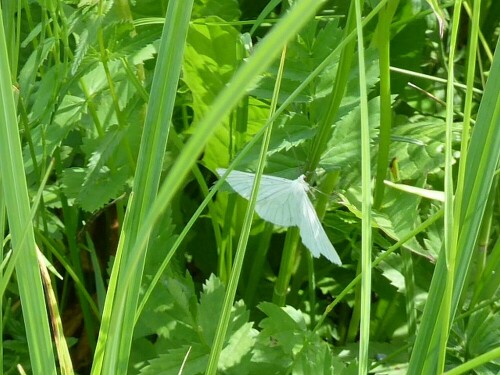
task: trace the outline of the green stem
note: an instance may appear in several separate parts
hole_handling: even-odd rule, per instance
[[[399,2],[399,0],[389,0],[388,4],[379,14],[379,21],[377,26],[376,41],[379,51],[380,87],[380,129],[377,162],[377,168],[374,195],[374,208],[379,208],[382,202],[385,186],[383,181],[386,177],[389,162],[390,138],[392,118],[391,97],[390,72],[390,36],[391,22]]]
[[[299,230],[296,228],[292,228],[288,230],[285,241],[284,249],[282,257],[277,281],[276,281],[273,293],[273,303],[279,306],[284,306],[285,304],[288,287],[291,277],[293,273],[296,256],[297,248],[300,239]]]

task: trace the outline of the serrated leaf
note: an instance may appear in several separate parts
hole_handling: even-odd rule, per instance
[[[103,166],[96,175],[91,184],[84,184],[79,196],[82,209],[92,212],[102,207],[123,193],[125,184],[129,176],[129,168],[124,167],[113,170]]]
[[[188,277],[184,280],[181,280],[170,278],[167,283],[167,288],[170,295],[170,301],[174,302],[173,310],[171,309],[170,315],[174,316],[177,320],[185,323],[195,330],[197,329],[197,304],[194,286],[190,277]]]
[[[373,210],[373,217],[372,226],[379,228],[390,237],[397,241],[403,236],[414,228],[420,221],[418,208],[420,203],[420,197],[407,194],[400,191],[395,190],[386,194],[383,205],[380,210]],[[346,193],[344,197],[343,204],[354,214],[360,218],[362,217],[360,196],[361,197],[360,187],[352,186]],[[434,252],[430,252],[431,249],[424,249],[414,237],[404,244],[404,247],[430,260],[434,260],[438,257]]]
[[[305,321],[303,313],[290,306],[280,307],[270,303],[260,303],[259,308],[269,316],[261,321],[260,325],[262,329],[257,338],[259,343],[253,353],[252,362],[257,370],[269,373],[320,374],[333,374],[333,365],[331,352],[328,346],[319,335],[308,330]]]
[[[382,262],[376,267],[381,270],[383,275],[391,284],[397,288],[398,292],[403,293],[406,291],[404,276],[402,275],[401,270],[403,264],[403,260],[399,254],[392,253]]]
[[[187,360],[185,373],[196,373],[201,366],[205,366],[218,322],[216,312],[220,311],[224,297],[225,287],[215,275],[211,275],[203,286],[199,303],[197,302],[191,278],[168,278],[163,284],[165,293],[158,293],[154,303],[148,304],[143,314],[149,320],[139,324],[142,332],[149,335],[156,323],[158,331],[165,339],[157,342],[156,347],[159,357],[150,361],[150,365],[143,369],[141,373],[151,374],[155,371],[166,371],[155,373],[169,374],[174,370],[179,371],[177,363],[182,353],[186,353],[189,344],[193,348]],[[219,361],[219,369],[227,373],[244,374],[246,366],[250,361],[250,352],[254,345],[257,332],[253,327],[253,323],[248,322],[249,314],[242,301],[235,303],[226,337],[226,342]],[[183,348],[180,352],[176,347]]]
[[[129,176],[129,172],[127,168],[120,168],[113,171],[106,167],[102,167],[95,176],[92,185],[88,185],[83,188],[86,174],[86,170],[82,168],[71,168],[63,171],[62,182],[62,189],[69,198],[74,198],[81,206],[85,210],[89,212],[93,212],[106,204],[113,199],[118,197],[123,191],[125,183]]]
[[[392,141],[390,155],[392,157],[397,157],[401,179],[405,180],[418,178],[426,175],[435,169],[443,165],[444,161],[444,151],[443,144],[445,128],[443,120],[435,120],[422,121],[395,126],[391,134],[400,140]],[[409,137],[414,142],[406,142],[402,140]]]
[[[312,139],[316,132],[312,128],[308,119],[303,115],[294,113],[287,119],[286,123],[273,129],[272,137],[270,143],[268,154],[270,156],[281,151],[288,151],[295,147],[304,143],[308,140]]]
[[[203,286],[203,291],[200,296],[200,302],[198,314],[198,322],[206,340],[209,345],[212,343],[217,326],[217,319],[214,319],[213,313],[221,310],[224,297],[224,292],[225,290],[220,280],[212,274]]]
[[[232,333],[226,347],[222,350],[219,361],[219,369],[224,370],[233,369],[233,373],[237,369],[236,373],[241,374],[245,373],[251,358],[251,351],[253,348],[256,341],[257,332],[253,327],[253,323],[245,323],[238,329]]]
[[[360,110],[359,106],[355,106],[343,117],[336,123],[331,139],[328,144],[326,149],[321,158],[320,164],[325,170],[342,169],[351,173],[343,178],[349,180],[345,184],[349,185],[355,180],[359,180],[360,150],[360,141],[361,137],[360,133],[361,129],[358,124],[360,123]],[[379,98],[377,97],[369,102],[369,113],[370,137],[374,139],[379,122]]]
[[[95,180],[102,169],[116,149],[122,140],[126,132],[126,129],[122,129],[115,126],[108,128],[104,136],[98,140],[99,144],[94,144],[93,150],[88,162],[86,170],[86,174],[83,186],[83,189],[93,185]]]
[[[102,23],[102,17],[89,13],[86,20],[85,25],[78,37],[78,41],[71,70],[71,74],[75,75],[79,68],[91,45],[95,43],[97,39],[98,32],[101,27]]]
[[[193,344],[191,345],[186,345],[169,351],[165,354],[161,354],[156,358],[149,361],[149,365],[144,368],[140,371],[140,375],[179,375],[184,359],[187,358],[184,368],[183,374],[200,374],[204,372],[208,361],[209,348],[203,345],[197,344]]]
[[[130,37],[130,33],[126,37],[120,40],[120,44],[117,48],[118,53],[127,57],[132,65],[137,65],[149,60],[153,59],[158,52],[158,44],[161,33],[161,29],[156,30],[155,28],[149,28],[141,31],[134,37]]]
[[[114,7],[114,1],[108,1],[101,7],[94,6],[94,4],[88,3],[82,3],[80,7],[81,12],[75,14],[75,23],[73,31],[73,35],[77,38],[77,42],[76,51],[71,69],[71,74],[75,75],[77,72],[89,49],[97,44],[97,38],[101,29],[105,27],[110,20],[109,17],[106,23],[106,16],[110,10]]]
[[[281,177],[293,179],[302,173],[302,169],[306,162],[307,158],[307,142],[313,138],[316,133],[316,129],[312,125],[307,117],[298,113],[291,113],[291,114],[280,117],[274,126],[269,146],[266,173],[278,172]],[[256,143],[239,164],[237,169],[246,170],[256,170],[258,158],[260,151],[260,144]]]
[[[280,86],[280,90],[278,99],[278,103],[282,103],[334,49],[341,37],[341,29],[339,28],[337,20],[331,20],[327,22],[318,21],[310,22],[300,33],[296,38],[288,44],[285,68]],[[337,62],[332,62],[326,69],[323,75],[325,84],[321,85],[321,79],[318,80],[315,85],[311,85],[309,91],[305,91],[299,94],[295,100],[296,103],[309,103],[315,98],[322,98],[330,92],[332,87],[332,76]],[[259,98],[268,100],[272,97],[278,69],[278,62],[276,62],[267,73],[262,76],[258,86],[251,91],[252,94]]]

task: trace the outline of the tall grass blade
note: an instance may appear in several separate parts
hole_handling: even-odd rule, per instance
[[[102,324],[92,370],[92,374],[123,374],[127,372],[128,361],[135,321],[135,317],[146,252],[141,252],[135,263],[130,259],[134,258],[133,247],[137,239],[138,231],[157,194],[163,164],[163,160],[182,62],[183,53],[193,2],[189,0],[181,2],[171,1],[167,10],[157,64],[155,70],[138,160],[133,189],[119,243],[103,313]]]
[[[362,196],[362,226],[361,271],[362,276],[360,297],[361,301],[360,333],[359,354],[359,363],[358,374],[367,374],[368,370],[369,362],[371,289],[371,265],[372,243],[371,211],[372,207],[371,172],[370,139],[369,117],[368,110],[368,97],[365,64],[364,43],[363,29],[361,23],[361,12],[363,1],[357,0],[355,3],[355,7],[358,42],[358,55],[359,77],[361,122],[361,154]]]
[[[220,316],[208,361],[206,374],[217,374],[218,363],[223,346],[228,327],[236,293],[237,287],[240,277],[251,228],[252,223],[257,200],[257,195],[260,182],[263,173],[272,132],[272,124],[267,129],[264,135],[257,169],[248,206],[246,211],[243,225],[236,252],[234,264],[230,275],[226,292],[224,298],[221,315]],[[281,84],[286,54],[286,45],[283,49],[276,81],[270,108],[270,116],[275,112]]]
[[[467,159],[463,161],[466,165],[462,199],[455,201],[455,205],[460,205],[462,214],[458,217],[459,233],[457,248],[457,259],[451,312],[453,317],[456,312],[473,252],[477,241],[487,201],[500,155],[500,89],[500,39],[498,40],[489,77],[479,109],[475,126],[472,133]],[[414,375],[433,372],[436,368],[437,358],[435,350],[438,344],[440,326],[439,313],[440,303],[427,303],[424,312],[407,374]],[[446,261],[445,257],[440,257],[435,270],[428,297],[428,301],[442,301],[446,285]]]
[[[14,252],[22,253],[16,264],[16,271],[20,297],[22,306],[30,355],[32,371],[36,374],[56,374],[55,364],[44,294],[38,265],[33,228],[31,220],[28,192],[24,169],[16,112],[12,89],[11,75],[9,67],[8,54],[4,31],[2,11],[0,7],[0,158],[1,162],[0,169],[2,187]],[[21,241],[26,227],[28,231],[26,240]]]

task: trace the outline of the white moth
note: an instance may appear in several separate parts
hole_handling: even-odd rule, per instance
[[[258,192],[255,209],[258,215],[264,220],[283,227],[298,226],[302,242],[311,252],[314,257],[324,256],[333,263],[341,266],[341,261],[336,251],[327,236],[308,196],[309,187],[303,175],[293,180],[272,176],[262,175]],[[227,176],[226,181],[239,195],[248,200],[250,196],[254,180],[256,174],[238,171],[233,171]],[[223,168],[218,168],[217,172],[221,177],[227,170]]]

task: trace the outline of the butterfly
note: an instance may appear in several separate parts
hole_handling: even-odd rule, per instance
[[[255,210],[258,215],[264,220],[277,225],[285,227],[295,226],[299,228],[302,243],[309,249],[314,257],[324,256],[333,263],[341,266],[341,261],[335,249],[328,238],[324,230],[308,195],[310,188],[303,175],[294,180],[266,175],[262,175],[258,192]],[[235,170],[230,172],[225,181],[241,196],[248,200],[250,196],[255,177],[255,174]],[[219,167],[216,172],[221,176],[228,170]]]

